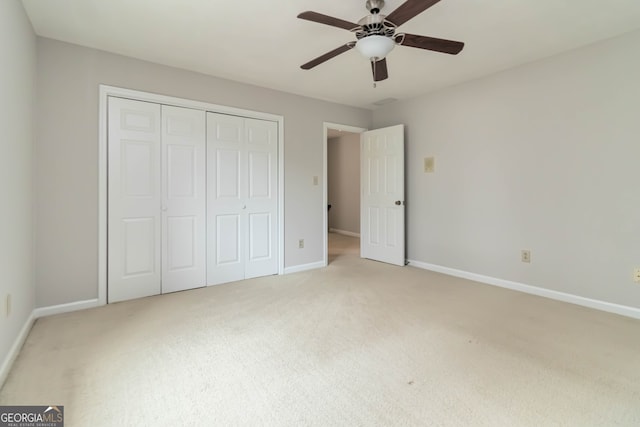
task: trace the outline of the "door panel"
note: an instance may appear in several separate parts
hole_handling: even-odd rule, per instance
[[[244,143],[244,138],[242,122],[244,120],[240,117],[211,113],[211,118],[208,122],[208,133],[217,144],[223,144],[227,146],[233,146],[240,147],[240,145]]]
[[[216,149],[216,191],[215,198],[219,200],[223,198],[234,199],[238,202],[240,198],[240,159],[241,155],[240,150],[228,150]]]
[[[249,152],[249,198],[253,199],[260,198],[270,198],[271,182],[272,175],[271,166],[271,157],[269,152]]]
[[[196,197],[195,192],[198,168],[196,166],[197,158],[195,147],[191,146],[175,145],[168,145],[166,150],[168,158],[167,164],[169,168],[168,172],[168,198],[172,200],[178,198],[188,198],[192,199]]]
[[[208,185],[208,246],[207,283],[211,285],[277,273],[277,192],[277,123],[207,112],[207,149],[209,158]]]
[[[153,274],[156,268],[155,261],[156,243],[156,238],[155,233],[156,229],[155,218],[152,217],[148,218],[126,218],[122,220],[123,230],[124,250],[122,254],[124,265],[123,278],[128,278],[134,276]]]
[[[194,269],[197,265],[197,250],[196,245],[198,240],[195,232],[197,228],[197,220],[194,216],[176,217],[167,218],[167,234],[166,238],[168,253],[166,270],[172,272],[184,269]]]
[[[379,235],[379,231],[380,227],[379,220],[380,217],[379,212],[379,208],[371,205],[368,209],[369,215],[369,219],[368,223],[369,227],[368,240],[369,244],[376,245],[380,244]]]
[[[121,130],[137,132],[154,133],[159,129],[157,129],[159,118],[155,110],[160,107],[155,104],[143,103],[149,106],[154,106],[153,109],[149,109],[144,112],[145,107],[135,104],[142,101],[125,100],[118,98],[111,98],[108,100],[114,102],[121,107],[119,111],[120,113],[120,122],[119,126]],[[115,118],[118,112],[114,110],[110,117]]]
[[[272,237],[270,234],[271,215],[268,213],[255,213],[249,215],[249,247],[250,251],[249,258],[250,261],[257,261],[271,258],[271,243]]]
[[[204,111],[162,105],[162,137],[163,163],[162,234],[164,238],[162,248],[162,294],[205,286],[206,282],[206,200],[205,115]]]
[[[390,127],[366,132],[361,135],[362,153],[362,179],[361,256],[366,258],[398,265],[405,265],[405,228],[404,189],[404,125]]]
[[[274,122],[252,119],[246,119],[246,127],[247,143],[248,145],[259,146],[269,150],[277,144],[277,140],[276,127],[274,127]]]
[[[397,226],[399,210],[395,208],[385,208],[385,217],[386,221],[385,225],[386,229],[386,245],[389,247],[397,247],[398,242],[397,238],[397,234],[398,228]]]
[[[233,263],[236,264],[241,262],[240,255],[240,215],[233,214],[231,215],[218,215],[216,218],[216,229],[218,240],[216,243],[217,253],[217,259],[216,261],[218,265],[229,264]]]
[[[111,97],[108,100],[108,238],[108,302],[114,302],[157,294],[161,292],[161,220],[160,216],[161,196],[160,188],[161,164],[160,146],[161,132],[161,116],[160,105]]]
[[[277,247],[277,212],[278,208],[277,189],[277,173],[274,166],[277,161],[277,136],[278,128],[277,123],[262,120],[250,119],[245,119],[245,129],[247,137],[248,167],[246,197],[246,209],[248,217],[248,230],[246,234],[246,243],[249,249],[249,255],[246,260],[245,278],[250,278],[268,275],[277,274],[278,270]]]
[[[243,118],[215,113],[207,113],[207,154],[208,158],[207,185],[207,284],[212,285],[244,279],[245,244],[243,235],[245,210],[243,200],[242,178],[245,174],[246,154],[244,149],[245,141]]]
[[[153,198],[156,185],[157,172],[154,168],[154,156],[158,154],[152,142],[125,140],[121,140],[122,153],[121,164],[122,194],[128,197],[149,198]]]

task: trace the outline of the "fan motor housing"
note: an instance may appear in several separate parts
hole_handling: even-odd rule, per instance
[[[355,30],[356,38],[359,39],[373,35],[379,35],[389,37],[393,37],[395,33],[396,27],[394,24],[386,20],[386,15],[376,14],[371,14],[361,19],[358,23],[359,27]]]

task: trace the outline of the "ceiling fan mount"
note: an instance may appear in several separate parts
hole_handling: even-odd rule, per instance
[[[388,15],[380,14],[385,4],[385,0],[366,0],[365,6],[370,13],[355,23],[315,12],[307,11],[298,15],[299,18],[348,30],[355,34],[356,40],[347,43],[301,66],[302,69],[308,70],[355,47],[362,54],[371,61],[374,83],[388,78],[386,55],[397,45],[405,46],[455,55],[463,49],[465,43],[449,40],[396,32],[398,27],[440,1],[441,0],[407,0],[400,6]]]
[[[367,10],[369,10],[371,14],[378,14],[382,8],[383,8],[385,3],[384,0],[367,0],[366,3],[365,7],[366,5]]]

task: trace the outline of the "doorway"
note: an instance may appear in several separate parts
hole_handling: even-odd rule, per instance
[[[354,168],[359,169],[360,183],[360,257],[402,266],[406,264],[405,248],[404,139],[404,124],[396,125],[370,131],[360,128],[336,124],[324,123],[323,159],[324,171],[324,266],[328,265],[329,228],[328,191],[329,185],[328,148],[329,134],[335,134],[332,130],[358,134],[360,141],[359,163]]]
[[[357,244],[359,249],[360,222],[360,134],[367,129],[338,124],[324,123],[324,206],[326,206],[324,226],[324,258],[324,262],[327,266],[334,258],[330,245],[346,239],[330,238],[337,236],[345,236],[351,242],[351,246]]]

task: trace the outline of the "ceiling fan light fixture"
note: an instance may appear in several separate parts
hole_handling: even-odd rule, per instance
[[[378,61],[384,59],[389,52],[394,48],[395,44],[393,39],[385,36],[375,35],[372,35],[365,37],[358,40],[355,47],[362,55],[371,61]]]

